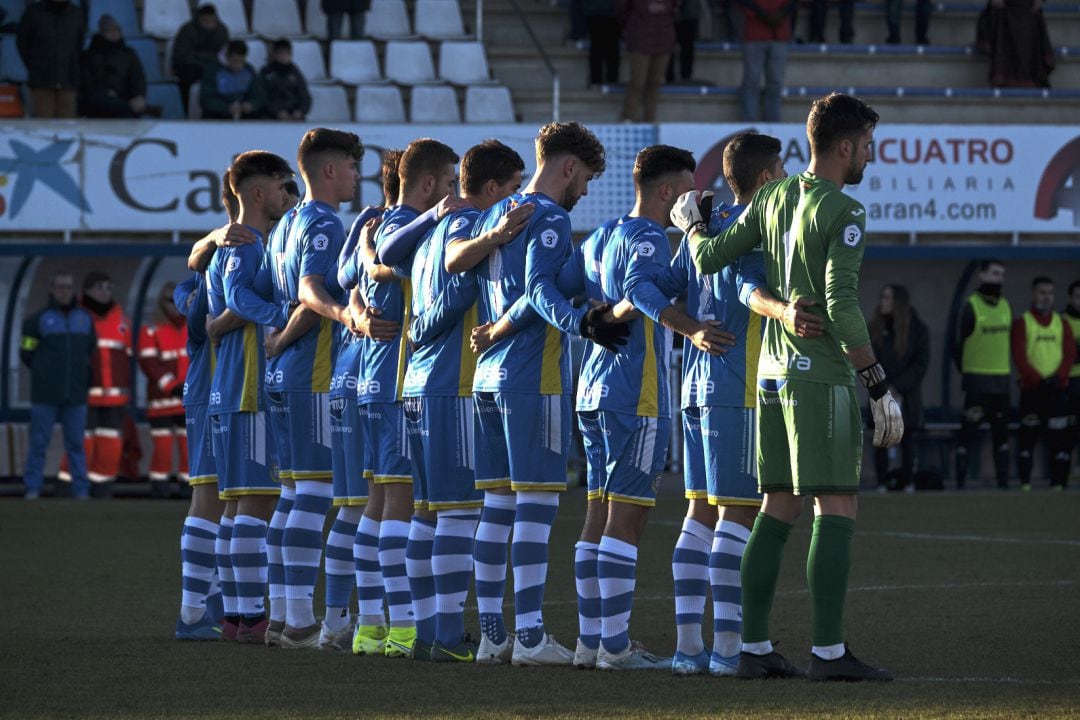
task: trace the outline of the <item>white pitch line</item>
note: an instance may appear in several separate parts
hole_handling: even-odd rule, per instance
[[[1080,685],[1080,679],[1062,679],[1058,680],[1018,678],[1012,677],[897,677],[896,681],[901,682],[948,683],[971,684],[1004,684],[1050,686],[1059,685]]]

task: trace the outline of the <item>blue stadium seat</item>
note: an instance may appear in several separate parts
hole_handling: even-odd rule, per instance
[[[88,13],[87,34],[88,39],[97,32],[98,22],[101,16],[107,14],[112,16],[119,24],[125,38],[139,37],[143,35],[136,11],[134,0],[90,0]]]
[[[162,70],[158,53],[156,40],[148,38],[136,38],[127,42],[128,46],[137,54],[142,65],[147,83],[161,82],[165,79]]]
[[[182,104],[180,91],[176,83],[166,82],[148,84],[147,95],[147,105],[157,105],[162,107],[162,119],[181,120],[185,118]]]
[[[0,8],[3,12],[3,17],[2,21],[4,25],[17,24],[20,19],[26,4],[26,0],[0,0]]]
[[[16,36],[12,34],[0,35],[0,79],[23,84],[27,79],[27,70],[18,52],[16,45]]]

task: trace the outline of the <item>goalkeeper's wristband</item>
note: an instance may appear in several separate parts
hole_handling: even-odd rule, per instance
[[[705,236],[707,235],[708,223],[704,220],[700,220],[689,226],[687,234],[691,238],[695,233]]]
[[[873,365],[858,371],[860,379],[866,388],[872,400],[880,400],[888,391],[885,372],[880,363],[875,363]]]

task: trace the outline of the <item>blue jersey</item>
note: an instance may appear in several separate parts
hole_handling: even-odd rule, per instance
[[[274,257],[273,283],[276,297],[282,297],[292,305],[299,304],[299,287],[301,278],[311,275],[321,276],[328,282],[335,275],[338,256],[344,240],[344,228],[333,207],[319,201],[310,201],[301,204],[286,216],[287,221],[274,230],[272,242]],[[329,391],[333,362],[334,321],[321,317],[319,322],[289,346],[271,362],[267,378],[267,389],[277,391],[324,393]]]
[[[377,341],[366,339],[362,344],[361,374],[358,384],[358,400],[359,404],[390,403],[400,400],[400,391],[405,371],[408,352],[406,334],[392,341]],[[411,286],[408,278],[412,259],[391,267],[400,278],[400,282],[376,282],[365,274],[359,280],[367,305],[381,309],[381,319],[398,322],[404,327],[408,325],[411,300]],[[376,251],[390,234],[413,221],[420,213],[412,207],[400,205],[388,209],[384,214],[375,239]]]
[[[657,286],[658,279],[667,271],[671,255],[665,229],[650,219],[632,216],[613,228],[603,250],[601,263],[603,302],[614,304],[625,298],[645,315],[628,323],[630,333],[626,343],[615,352],[605,351],[598,354],[595,363],[583,368],[579,409],[586,410],[602,409],[636,416],[669,418],[671,414],[668,375],[672,345],[672,332],[659,323],[660,314],[670,306],[670,300]]]
[[[335,270],[328,278],[327,285],[336,301],[345,306],[349,306],[349,297],[352,289],[357,286],[363,267],[357,252],[359,236],[367,221],[382,214],[380,208],[367,207],[355,219],[341,248]],[[334,366],[329,393],[332,398],[342,397],[356,394],[361,359],[363,338],[355,336],[346,326],[339,325],[336,330],[334,354]]]
[[[218,348],[210,392],[209,411],[211,415],[240,412],[255,412],[261,407],[264,358],[261,325],[283,328],[287,318],[287,306],[264,299],[273,295],[264,266],[265,257],[261,235],[255,243],[217,250],[207,270],[208,312],[215,318],[228,309],[247,321],[245,325],[222,336]]]
[[[736,344],[721,355],[712,355],[700,350],[687,339],[684,344],[683,363],[682,407],[755,407],[757,384],[756,371],[764,328],[763,318],[748,309],[749,297],[757,287],[765,287],[763,252],[758,249],[744,256],[718,273],[702,276],[697,271],[685,237],[671,265],[669,292],[673,294],[687,294],[686,314],[698,320],[720,320],[723,330],[736,335]],[[743,211],[743,206],[722,205],[714,208],[709,221],[708,234],[716,236],[736,221]]]
[[[215,350],[206,333],[206,320],[208,313],[208,305],[206,279],[202,273],[194,273],[191,277],[176,285],[173,298],[177,310],[186,317],[187,329],[187,349],[189,364],[183,388],[183,403],[185,408],[209,404],[210,384],[215,362]]]
[[[413,290],[410,338],[416,347],[409,361],[403,388],[403,396],[471,396],[477,355],[470,348],[470,332],[477,324],[477,308],[478,288],[475,270],[453,275],[445,270],[445,249],[453,241],[469,239],[480,216],[480,210],[469,208],[449,213],[417,247],[412,268],[411,282]]]
[[[494,322],[506,313],[517,328],[515,333],[490,347],[479,355],[473,389],[477,392],[510,392],[549,395],[569,395],[571,390],[568,333],[577,334],[586,308],[575,308],[564,293],[559,280],[560,271],[573,257],[569,214],[552,199],[540,193],[514,194],[484,212],[474,229],[473,236],[478,237],[495,227],[503,216],[516,204],[531,203],[537,206],[525,227],[514,239],[492,251],[487,260],[477,266],[480,295],[480,322]],[[517,301],[527,297],[528,306],[546,323],[519,324],[529,309]]]

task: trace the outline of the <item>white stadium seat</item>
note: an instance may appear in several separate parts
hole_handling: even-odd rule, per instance
[[[357,87],[355,111],[355,121],[359,123],[402,123],[406,122],[404,106],[399,88],[391,85],[369,85]]]
[[[465,97],[465,123],[511,123],[516,122],[510,91],[502,85],[494,86],[490,85],[467,87]]]
[[[470,85],[491,82],[484,46],[480,43],[472,42],[444,42],[440,44],[439,55],[439,78],[456,85]]]
[[[461,115],[458,106],[456,94],[452,87],[443,85],[433,86],[415,86],[411,91],[410,110],[410,121],[414,123],[434,123],[457,124],[461,123]]]
[[[351,121],[347,97],[343,87],[336,85],[313,85],[308,88],[312,99],[311,109],[306,119],[309,122],[323,122],[327,123],[346,122]]]
[[[435,40],[464,38],[465,34],[460,7],[457,0],[416,0],[415,11],[415,30],[418,35]]]
[[[382,75],[379,66],[374,44],[369,41],[335,40],[330,43],[330,77],[349,85],[357,85],[382,81]]]
[[[295,0],[254,0],[252,7],[252,30],[255,34],[272,40],[284,37],[294,37],[304,35],[299,8]]]
[[[327,19],[321,8],[321,4],[320,0],[307,0],[305,10],[304,26],[306,34],[324,40],[328,38],[327,27]]]
[[[219,19],[228,27],[230,38],[234,38],[251,35],[244,7],[243,0],[214,0],[213,4]]]
[[[258,38],[251,38],[246,41],[248,48],[247,62],[254,67],[257,72],[267,63],[268,55],[267,44],[262,40]]]
[[[426,42],[418,41],[392,41],[387,43],[384,66],[387,79],[393,82],[405,85],[410,85],[435,82],[435,74],[430,51]]]
[[[292,45],[293,62],[299,69],[309,83],[318,82],[325,82],[329,80],[326,70],[326,66],[322,51],[320,42],[315,40],[293,40]]]
[[[142,24],[143,32],[155,38],[171,38],[175,36],[182,25],[193,18],[190,9],[186,4],[172,0],[143,0],[143,17]]]
[[[404,0],[372,0],[371,7],[365,18],[365,35],[381,39],[388,39],[408,37],[412,35],[407,10]]]
[[[197,82],[189,88],[188,97],[188,112],[187,116],[189,120],[197,120],[202,118],[200,94],[201,84]]]

